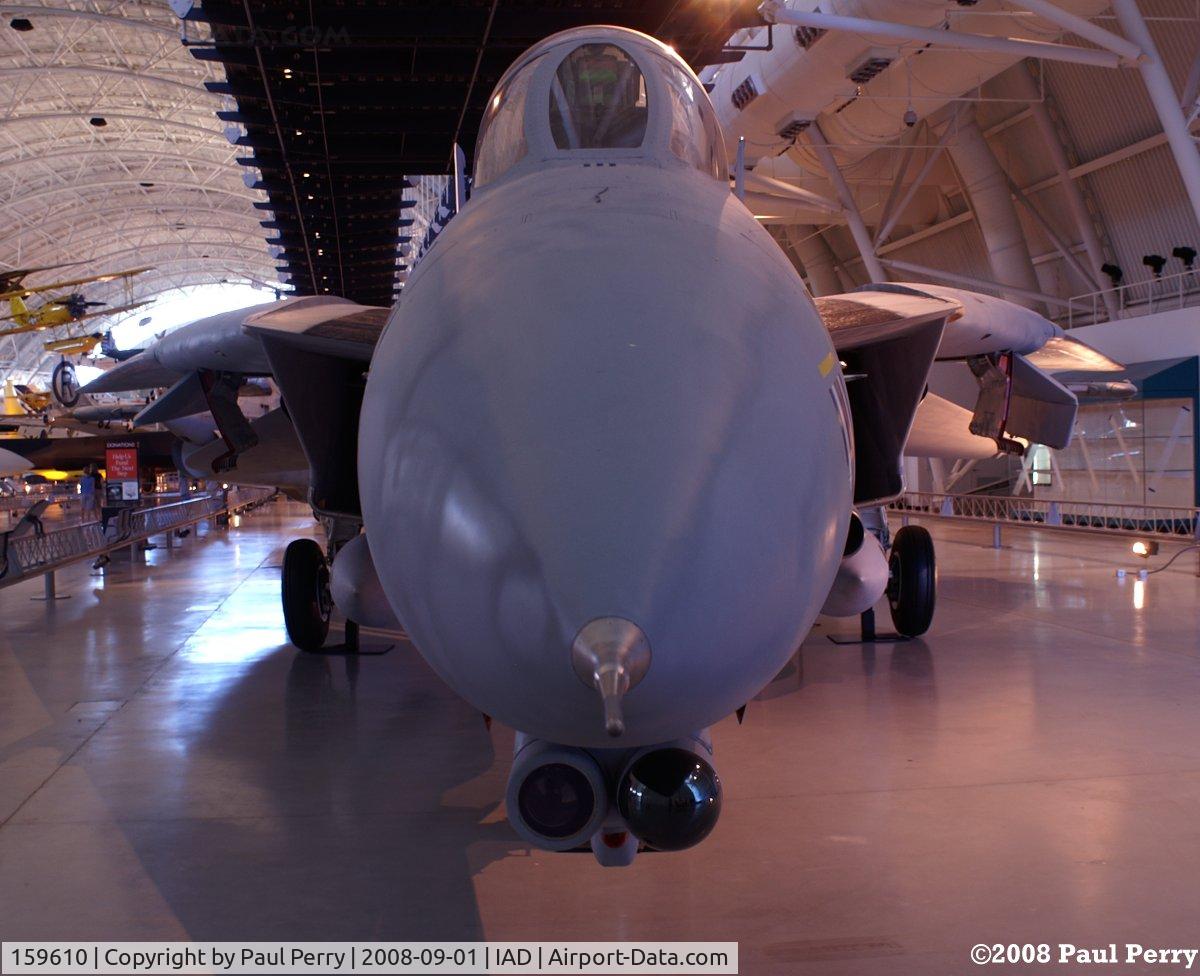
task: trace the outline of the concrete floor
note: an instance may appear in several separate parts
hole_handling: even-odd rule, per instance
[[[512,732],[492,728],[441,684],[406,644],[381,657],[308,657],[285,646],[277,593],[282,545],[315,527],[300,507],[276,503],[230,529],[147,554],[145,567],[117,561],[101,576],[81,565],[60,574],[59,591],[73,596],[47,607],[37,580],[0,593],[0,939],[372,939],[739,940],[743,973],[967,973],[969,947],[978,942],[1195,945],[1200,841],[1200,588],[1190,556],[1143,584],[1113,578],[1115,565],[1133,565],[1125,544],[1025,530],[1007,532],[1008,549],[992,551],[987,528],[933,522],[942,573],[938,617],[928,639],[900,645],[836,647],[825,636],[855,629],[851,622],[822,621],[784,672],[751,704],[743,727],[729,719],[714,731],[726,795],[723,819],[709,841],[688,853],[643,855],[630,870],[601,870],[588,855],[531,853],[510,832],[501,804]]]

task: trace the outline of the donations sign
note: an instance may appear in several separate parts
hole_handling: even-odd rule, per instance
[[[139,499],[138,449],[135,441],[111,441],[106,444],[106,502],[110,505],[135,502]]]

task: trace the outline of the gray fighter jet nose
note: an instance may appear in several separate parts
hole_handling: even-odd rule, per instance
[[[782,252],[745,249],[754,225],[724,187],[668,210],[658,197],[674,192],[675,180],[650,171],[635,201],[654,201],[651,214],[612,208],[613,189],[598,204],[577,185],[584,173],[555,183],[564,205],[546,205],[541,181],[527,205],[495,187],[454,220],[410,284],[372,358],[360,421],[358,480],[370,553],[388,601],[425,659],[451,687],[479,710],[541,739],[600,750],[668,742],[715,723],[756,694],[789,659],[828,593],[842,555],[851,491],[847,439],[829,336]]]
[[[585,685],[596,690],[601,700],[605,730],[612,737],[620,737],[625,729],[622,701],[624,695],[644,678],[649,669],[651,657],[650,644],[645,634],[637,624],[621,617],[610,616],[596,618],[584,625],[576,635],[571,648],[572,662],[576,672]]]

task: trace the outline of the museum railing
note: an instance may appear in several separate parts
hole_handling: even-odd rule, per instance
[[[1195,539],[1200,525],[1200,510],[1194,508],[1115,504],[1027,497],[976,495],[910,491],[888,506],[903,517],[908,514],[920,514],[1001,524],[1015,524],[1081,531],[1142,535],[1152,534],[1185,539]]]
[[[205,520],[226,517],[263,504],[277,494],[273,489],[236,487],[169,504],[158,504],[138,509],[123,509],[106,519],[87,522],[47,532],[39,518],[39,506],[35,506],[7,532],[0,533],[0,588],[40,575],[46,575],[47,595],[53,594],[53,570],[81,560],[97,558],[113,550],[135,545],[154,535],[167,534],[169,546],[174,532]]]
[[[1053,317],[1066,329],[1112,320],[1108,306],[1115,306],[1121,319],[1133,318],[1170,310],[1200,305],[1200,269],[1189,268],[1177,273],[1132,282],[1071,297],[1064,312]]]

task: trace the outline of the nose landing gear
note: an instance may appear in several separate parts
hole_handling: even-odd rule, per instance
[[[900,634],[909,637],[920,636],[928,630],[932,622],[935,607],[936,587],[936,569],[933,540],[926,528],[910,524],[900,529],[894,536],[889,561],[889,579],[887,593],[893,623]]]

